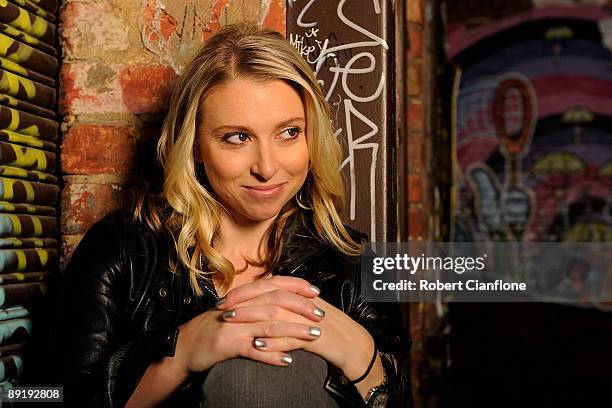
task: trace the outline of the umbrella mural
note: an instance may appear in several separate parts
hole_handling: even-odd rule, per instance
[[[593,0],[571,2],[562,0],[567,6],[552,5],[556,0],[507,1],[499,0],[446,0],[446,56],[456,69],[450,114],[454,176],[452,183],[451,240],[486,241],[479,245],[490,248],[505,247],[491,244],[511,238],[528,242],[593,241],[612,241],[612,21],[612,7],[592,4]],[[449,390],[445,401],[460,401],[457,406],[486,406],[503,394],[506,404],[522,405],[597,406],[589,398],[597,389],[600,402],[605,399],[605,385],[611,383],[609,345],[612,338],[612,325],[608,315],[587,308],[605,308],[586,297],[582,308],[535,304],[448,304],[449,345]],[[499,204],[511,187],[528,194],[528,205],[514,207],[529,215],[522,231],[507,225],[508,207]],[[501,83],[511,79],[520,80],[532,97],[528,102],[533,108],[531,121],[526,120],[528,111],[518,89],[507,92],[502,104],[494,96]],[[607,257],[589,271],[591,277],[607,281],[608,294],[612,290],[612,259]],[[515,390],[521,390],[520,397],[508,403]],[[495,118],[501,116],[506,120],[501,128]],[[523,251],[521,261],[529,258],[529,251]]]
[[[561,240],[577,218],[569,216],[568,208],[576,199],[605,200],[610,193],[610,176],[604,176],[600,167],[606,165],[612,155],[612,53],[606,45],[604,22],[612,19],[612,10],[597,6],[577,6],[569,8],[551,7],[531,10],[470,30],[459,24],[450,24],[448,30],[447,54],[459,69],[454,93],[456,110],[453,127],[457,176],[471,181],[471,189],[460,188],[456,182],[453,214],[472,230],[487,232],[478,239],[495,240],[523,240],[532,241]],[[494,232],[486,221],[495,210],[506,211],[497,215],[497,219],[505,220],[517,214],[508,214],[508,207],[481,197],[508,197],[511,190],[523,214],[517,223],[507,222],[505,233]],[[503,91],[504,84],[515,83],[510,91]],[[466,211],[461,205],[471,206],[473,211]],[[560,218],[560,227],[554,223]]]
[[[570,178],[577,175],[584,175],[586,171],[586,166],[581,159],[571,152],[557,152],[553,153],[549,153],[540,157],[529,171],[536,177],[542,179],[543,183],[550,185],[556,204],[557,212],[562,215],[564,230],[570,227],[568,210],[564,203],[566,188],[565,188]]]
[[[563,237],[563,241],[580,242],[608,242],[612,241],[612,228],[609,223],[603,220],[590,220],[588,221],[581,221],[574,224],[571,228],[567,230]]]

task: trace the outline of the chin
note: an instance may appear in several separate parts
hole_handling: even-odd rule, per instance
[[[271,209],[269,205],[268,208],[257,208],[247,209],[242,213],[244,217],[250,220],[258,222],[259,221],[265,221],[276,218],[280,212],[283,206],[278,206],[274,205]]]
[[[261,222],[270,220],[276,218],[280,212],[280,210],[276,212],[256,212],[250,213],[245,215],[249,220],[257,222]]]

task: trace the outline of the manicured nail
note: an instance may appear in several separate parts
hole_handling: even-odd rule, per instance
[[[325,316],[325,312],[321,309],[317,307],[316,307],[313,312],[316,316],[321,317],[321,318]]]
[[[280,360],[284,363],[288,365],[292,363],[293,360],[291,356],[287,355],[283,355]]]
[[[222,315],[225,320],[231,319],[235,317],[236,315],[236,311],[234,310],[226,310],[228,311],[224,311]]]
[[[310,327],[309,330],[309,334],[313,337],[318,337],[321,335],[321,331],[319,327]]]
[[[221,298],[215,303],[215,307],[218,307],[222,305],[226,302],[226,298],[224,297],[222,298]]]
[[[267,346],[266,342],[264,340],[260,339],[255,339],[254,341],[254,345],[257,349],[262,350],[266,350]]]
[[[317,287],[313,285],[311,285],[310,288],[310,290],[318,295],[320,294],[320,289]]]

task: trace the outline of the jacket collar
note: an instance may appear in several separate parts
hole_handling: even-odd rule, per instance
[[[329,245],[323,241],[317,236],[315,228],[310,217],[298,215],[291,218],[284,232],[284,248],[279,263],[279,271],[283,274],[295,275],[297,270],[309,260],[323,253],[329,249]]]

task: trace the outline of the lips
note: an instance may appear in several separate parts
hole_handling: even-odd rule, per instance
[[[281,183],[277,184],[270,185],[254,186],[245,186],[245,188],[251,189],[259,191],[267,191],[272,190],[281,186],[285,184],[284,183]]]
[[[247,192],[249,194],[255,197],[260,198],[269,198],[274,197],[280,193],[284,187],[286,183],[279,183],[281,184],[259,185],[247,186],[243,186]]]

